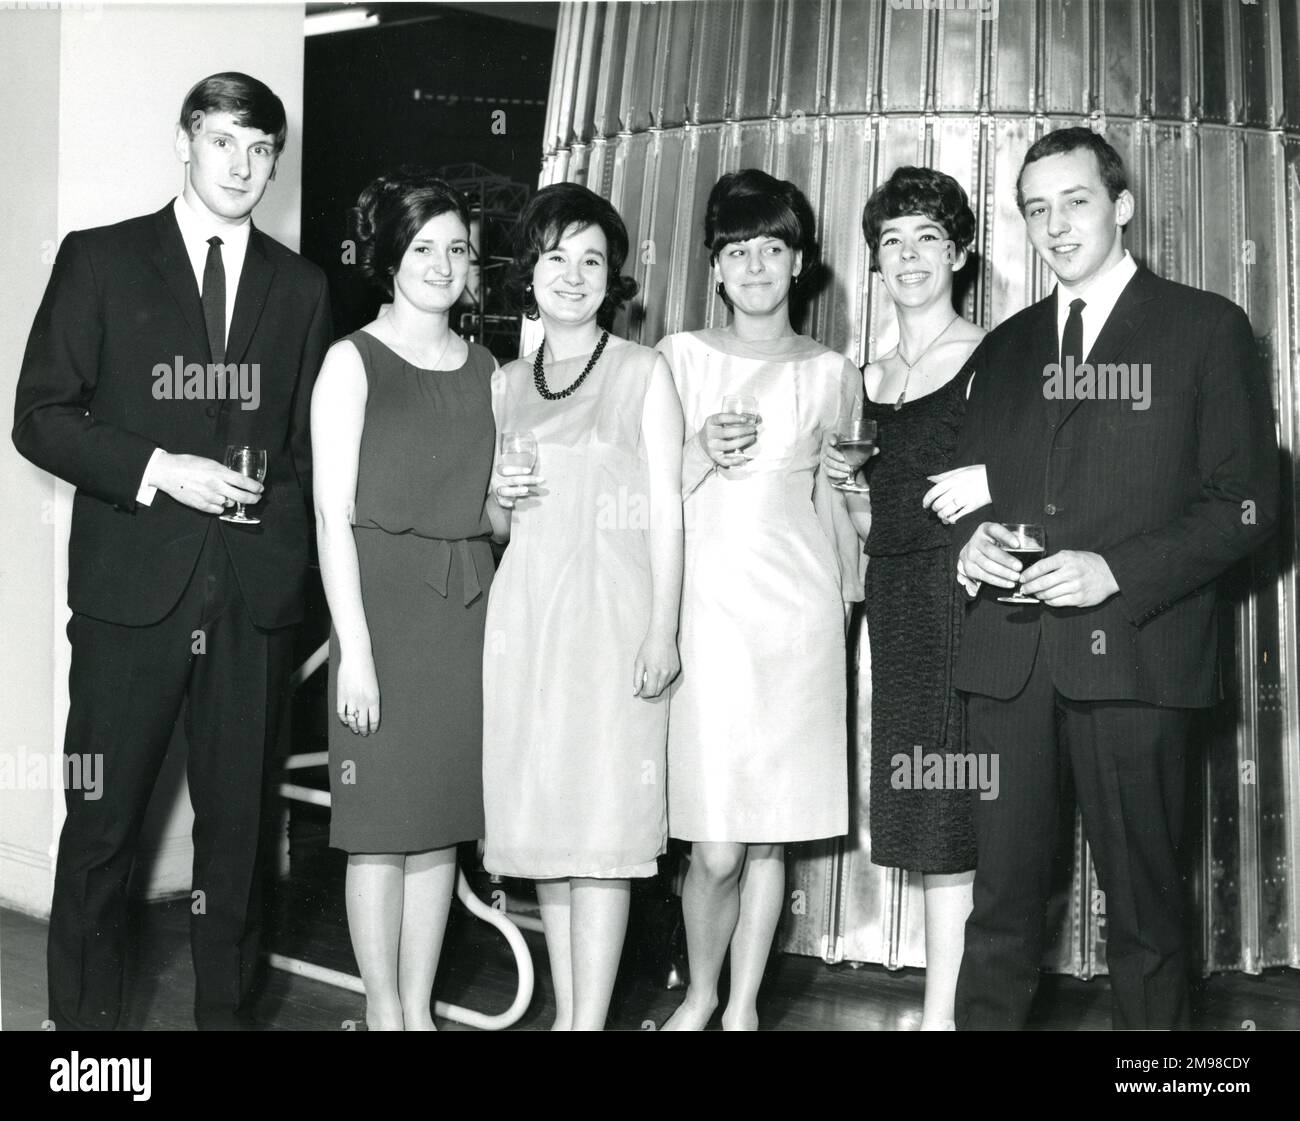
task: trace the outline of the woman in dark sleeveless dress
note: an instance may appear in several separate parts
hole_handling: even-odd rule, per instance
[[[865,618],[871,653],[871,733],[870,830],[872,863],[923,872],[927,973],[922,1030],[950,1028],[966,918],[971,907],[975,846],[970,789],[927,789],[916,782],[918,750],[920,761],[964,753],[964,709],[950,682],[965,599],[956,582],[947,523],[987,501],[982,467],[945,475],[964,415],[968,378],[959,374],[985,332],[953,311],[953,278],[965,264],[976,226],[964,191],[951,177],[931,169],[901,167],[869,198],[862,222],[873,263],[897,308],[899,346],[864,369],[864,415],[877,421],[879,453],[867,468],[871,497],[849,494],[850,510],[868,554]],[[844,477],[848,467],[833,449],[826,454],[827,472]]]
[[[467,204],[449,185],[424,172],[406,170],[374,181],[358,199],[357,238],[363,272],[393,298],[387,314],[334,345],[324,362],[311,403],[318,540],[322,577],[332,619],[329,671],[330,729],[331,844],[349,852],[346,893],[350,934],[366,990],[368,1026],[373,1030],[432,1030],[431,993],[456,874],[456,844],[483,836],[481,769],[481,661],[487,598],[493,570],[485,505],[495,443],[490,386],[496,363],[487,351],[452,334],[448,314],[465,286],[470,261]]]

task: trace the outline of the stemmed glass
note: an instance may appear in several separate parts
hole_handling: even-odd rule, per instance
[[[869,487],[855,482],[854,478],[870,459],[876,446],[877,424],[875,420],[858,416],[841,422],[833,439],[833,444],[847,462],[851,470],[850,477],[842,481],[833,481],[832,486],[846,492],[864,494],[869,493]]]
[[[1043,525],[1024,523],[999,523],[1003,529],[1016,537],[1015,547],[1002,546],[1004,550],[1021,561],[1025,569],[1041,558],[1045,551],[1045,531]],[[1026,595],[1017,589],[1011,595],[997,597],[998,602],[1018,604],[1037,604],[1042,602],[1034,596]]]
[[[740,415],[746,423],[756,424],[759,416],[757,398],[751,395],[730,394],[723,397],[720,412]],[[731,454],[744,455],[744,449],[738,449]]]
[[[267,453],[265,449],[259,449],[244,445],[228,445],[225,450],[224,465],[244,476],[261,482],[265,479],[267,468]],[[261,518],[246,515],[243,503],[237,503],[235,514],[222,513],[219,520],[233,523],[251,525],[261,524]]]

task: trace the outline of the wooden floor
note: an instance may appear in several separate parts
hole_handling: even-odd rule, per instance
[[[924,975],[920,970],[889,971],[879,966],[827,965],[817,959],[778,955],[771,962],[760,1008],[764,1028],[775,1030],[908,1030],[919,1025]],[[134,954],[123,1026],[133,1030],[192,1031],[193,980],[188,939],[188,899],[137,906],[132,913]],[[273,906],[271,949],[355,974],[342,903],[343,855],[318,847],[297,858],[294,877],[279,890]],[[436,991],[440,1000],[488,1012],[505,1010],[516,992],[513,959],[504,939],[455,906]],[[1194,996],[1194,1028],[1240,1031],[1247,1020],[1259,1030],[1300,1029],[1300,970],[1271,970],[1260,976],[1221,974],[1199,984]],[[666,990],[661,916],[653,900],[636,898],[628,947],[609,1026],[633,1031],[662,1023],[680,1001],[681,992]],[[0,910],[0,1008],[3,1030],[38,1030],[46,1014],[45,961],[46,923],[14,912]],[[270,970],[254,1012],[265,1030],[339,1030],[364,1019],[362,997],[309,979]],[[1110,1027],[1108,984],[1104,978],[1087,982],[1048,976],[1042,985],[1031,1028],[1056,1030],[1105,1029]],[[532,1005],[515,1029],[546,1030],[554,1009],[542,937],[529,933],[527,937],[537,969],[537,986]],[[441,1020],[438,1027],[461,1031],[461,1025]]]

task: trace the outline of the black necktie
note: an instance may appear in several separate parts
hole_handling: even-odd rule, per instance
[[[1083,299],[1075,298],[1069,305],[1069,310],[1062,337],[1060,361],[1063,370],[1068,376],[1070,372],[1067,363],[1067,358],[1073,356],[1075,369],[1084,362],[1082,310],[1087,305]]]
[[[224,363],[226,342],[226,299],[224,266],[221,252],[222,238],[214,236],[208,239],[209,248],[203,276],[202,302],[212,361],[216,363]]]

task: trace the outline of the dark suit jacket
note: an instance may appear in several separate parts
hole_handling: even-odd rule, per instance
[[[1215,578],[1266,540],[1278,516],[1279,464],[1270,388],[1247,317],[1238,306],[1217,295],[1164,280],[1140,267],[1115,305],[1088,358],[1089,363],[1146,364],[1150,407],[1135,411],[1130,400],[1047,400],[1044,369],[1059,359],[1054,293],[989,332],[970,360],[975,376],[955,465],[986,463],[993,504],[964,518],[955,537],[961,545],[981,521],[1042,523],[1049,554],[1066,549],[1097,552],[1106,559],[1121,591],[1100,605],[1081,609],[1028,608],[996,603],[1002,590],[985,585],[967,613],[955,675],[958,689],[1004,699],[1017,694],[1029,676],[1040,640],[1059,692],[1076,700],[1137,700],[1165,706],[1194,707],[1214,704],[1216,659]]]
[[[253,622],[266,629],[298,622],[309,544],[310,490],[309,406],[313,381],[332,337],[327,290],[323,271],[254,228],[250,235],[227,342],[226,363],[257,365],[261,401],[256,409],[243,409],[239,400],[157,399],[154,366],[210,362],[199,290],[170,203],[156,214],[67,235],[60,248],[29,338],[18,385],[13,438],[20,454],[76,487],[69,550],[69,605],[76,612],[127,626],[156,623],[177,603],[193,572],[202,543],[215,517],[181,505],[160,490],[149,507],[135,502],[146,465],[155,448],[221,460],[227,443],[252,444],[268,451],[266,493],[253,510],[263,518],[259,528],[219,524]]]

